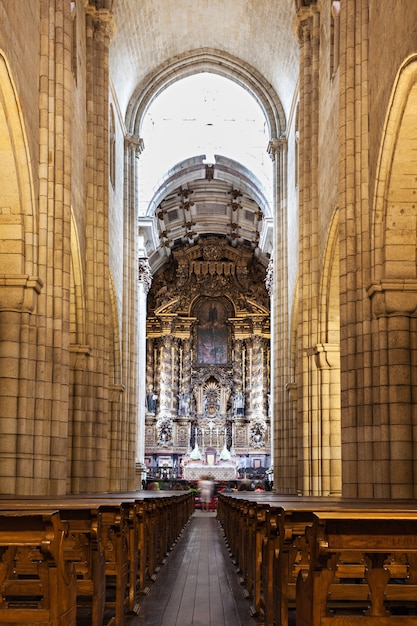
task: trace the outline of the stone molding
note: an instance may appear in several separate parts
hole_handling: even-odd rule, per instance
[[[25,313],[33,313],[35,309],[37,297],[40,293],[44,284],[41,279],[37,277],[25,275],[4,275],[0,277],[0,312],[10,311]]]
[[[143,285],[145,293],[148,293],[152,283],[152,275],[149,262],[147,258],[138,258],[138,282]]]
[[[372,303],[372,312],[375,317],[415,316],[417,312],[417,280],[411,279],[385,279],[371,284],[367,289],[367,293]]]

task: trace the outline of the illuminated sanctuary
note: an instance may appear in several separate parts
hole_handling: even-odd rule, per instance
[[[225,238],[210,236],[174,249],[170,263],[154,276],[148,296],[147,351],[147,408],[145,420],[145,463],[150,477],[196,479],[209,472],[216,480],[230,480],[246,474],[262,474],[270,464],[270,421],[269,417],[270,349],[269,297],[265,280],[267,259],[257,259],[248,245],[232,246]]]

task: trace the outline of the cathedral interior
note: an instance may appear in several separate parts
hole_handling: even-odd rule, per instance
[[[417,494],[417,323],[417,205],[416,201],[417,105],[416,0],[409,0],[97,0],[0,0],[0,492],[11,495],[104,493],[141,489],[147,478],[195,479],[208,471],[219,480],[259,475],[279,492],[321,496],[412,498]]]

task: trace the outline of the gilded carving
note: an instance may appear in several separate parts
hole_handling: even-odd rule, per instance
[[[247,462],[248,449],[253,449],[266,460],[269,453],[267,430],[268,395],[270,390],[269,369],[265,364],[269,351],[269,311],[270,299],[265,284],[266,268],[254,256],[251,247],[234,247],[224,238],[211,236],[198,242],[173,249],[169,263],[153,276],[147,300],[148,312],[148,341],[152,337],[153,350],[147,356],[147,383],[159,398],[155,416],[157,425],[154,444],[148,446],[154,455],[158,449],[172,448],[172,453],[183,455],[183,463],[205,463],[206,453],[213,460],[236,470],[242,464]],[[195,458],[198,447],[199,459]]]

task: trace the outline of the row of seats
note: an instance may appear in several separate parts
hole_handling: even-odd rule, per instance
[[[32,624],[54,626],[77,626],[77,614],[87,609],[91,626],[103,626],[106,622],[116,626],[123,626],[127,612],[137,612],[139,595],[147,593],[148,586],[186,525],[194,510],[194,498],[191,492],[151,492],[141,491],[135,493],[54,497],[26,497],[20,499],[2,496],[0,500],[0,624]]]
[[[251,600],[251,612],[259,616],[266,626],[287,626],[295,620],[296,626],[414,626],[417,622],[417,501],[305,497],[262,493],[219,493],[217,515],[246,593]]]

